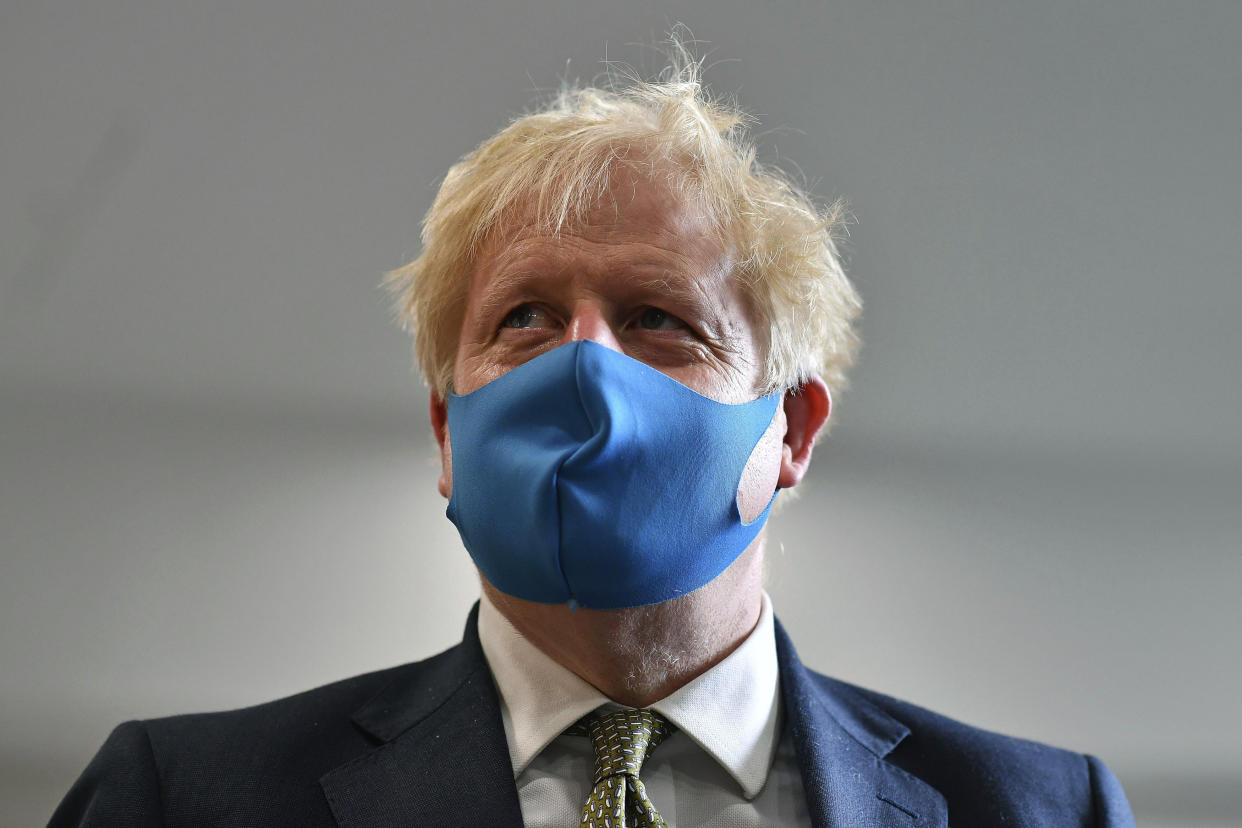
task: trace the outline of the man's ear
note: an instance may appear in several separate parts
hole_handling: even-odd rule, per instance
[[[448,428],[446,402],[433,390],[430,394],[429,409],[431,424],[440,451],[442,467],[441,472],[437,485],[438,490],[442,496],[449,499],[452,489],[452,470],[451,447]]]
[[[817,375],[813,375],[798,387],[785,392],[783,399],[786,427],[782,450],[782,458],[778,486],[782,488],[791,488],[800,482],[808,469],[816,436],[829,419],[831,408],[831,395],[826,383]]]

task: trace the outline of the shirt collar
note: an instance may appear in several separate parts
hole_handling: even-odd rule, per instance
[[[681,688],[650,706],[675,724],[734,777],[748,800],[758,794],[764,785],[779,742],[780,692],[771,601],[764,593],[759,621],[748,637],[725,659]],[[546,655],[520,634],[484,595],[480,601],[479,632],[482,648],[501,695],[502,720],[516,778],[547,745],[574,722],[610,700],[591,685]]]

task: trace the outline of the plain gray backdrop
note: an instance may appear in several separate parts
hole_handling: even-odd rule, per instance
[[[1242,254],[1242,3],[1223,2],[600,2],[581,0],[469,3],[5,2],[0,10],[0,826],[40,825],[113,725],[128,718],[243,705],[433,653],[455,642],[478,585],[436,492],[425,396],[379,280],[418,252],[418,223],[448,165],[566,78],[593,79],[610,59],[650,72],[664,65],[658,42],[680,20],[701,40],[709,85],[758,115],[763,160],[784,165],[825,200],[846,196],[856,217],[848,244],[851,271],[866,300],[863,356],[800,499],[772,522],[770,593],[809,665],[981,725],[1101,755],[1122,777],[1144,826],[1235,826],[1242,809],[1242,517]]]

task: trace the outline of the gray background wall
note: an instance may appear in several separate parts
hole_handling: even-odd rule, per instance
[[[864,356],[801,499],[773,522],[771,594],[808,663],[978,724],[1101,754],[1124,780],[1144,826],[1236,825],[1242,806],[1242,615],[1236,598],[1242,579],[1239,193],[1242,189],[1242,3],[724,2],[324,3],[4,3],[0,15],[0,826],[39,825],[113,725],[126,718],[241,705],[433,653],[454,641],[477,585],[435,490],[424,398],[378,279],[417,252],[417,224],[448,164],[566,76],[591,79],[605,58],[658,69],[657,41],[679,20],[706,43],[709,83],[761,117],[765,158],[791,165],[825,198],[847,196],[857,217],[850,243],[852,271],[867,301]]]

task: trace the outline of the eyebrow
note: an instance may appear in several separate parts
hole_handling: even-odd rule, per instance
[[[534,283],[545,281],[549,278],[545,272],[530,268],[519,268],[503,271],[493,276],[489,281],[486,292],[480,300],[478,318],[486,321],[506,309],[516,296],[521,295],[526,287]]]

